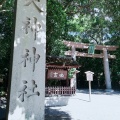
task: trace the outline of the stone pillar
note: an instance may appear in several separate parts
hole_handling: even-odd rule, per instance
[[[14,43],[13,60],[11,78],[10,96],[9,102],[8,115],[8,120],[44,120],[44,109],[45,89],[45,65],[46,47],[45,49],[46,43],[46,0],[34,1],[36,0],[16,0],[17,2],[16,19],[15,30]]]
[[[72,55],[71,56],[74,60],[75,62],[76,60],[76,53],[75,52],[76,50],[74,46],[72,46]]]
[[[109,63],[107,51],[107,49],[103,49],[103,57],[104,55],[103,59],[104,63],[104,67],[105,79],[106,85],[106,89],[109,90],[111,89],[111,81],[110,76]]]
[[[76,73],[72,76],[74,77],[70,79],[70,87],[76,87]]]
[[[76,60],[76,50],[74,46],[72,46],[72,56],[71,56],[74,60],[75,62]],[[76,74],[72,76],[75,76],[71,79],[73,80],[74,78],[74,83],[75,89],[77,89],[77,85]]]

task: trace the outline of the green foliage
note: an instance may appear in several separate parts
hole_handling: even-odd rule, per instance
[[[56,17],[51,17],[54,19],[54,23],[58,23],[55,25],[58,25],[57,29],[54,27],[52,23],[48,21],[49,27],[47,24],[47,46],[49,49],[47,53],[50,54],[55,55],[59,55],[63,54],[66,49],[62,44],[62,40],[66,40],[79,42],[88,43],[94,42],[95,44],[108,45],[120,45],[120,27],[119,23],[120,15],[120,4],[119,0],[112,0],[114,1],[108,0],[102,0],[98,1],[96,0],[92,1],[86,0],[55,0],[57,1],[52,0],[47,0],[51,3],[53,2],[53,1],[57,3],[53,4],[48,4],[48,10],[47,18],[49,18],[49,21],[51,16],[56,16],[56,9],[52,9],[54,11],[50,12],[48,11],[52,10],[50,9],[49,8],[54,8],[55,4],[58,5],[59,3],[59,5],[62,9],[59,10],[59,15],[61,12],[63,16],[64,15],[62,23],[60,18],[58,18],[59,20],[57,21]],[[103,65],[103,61],[102,59],[82,58],[84,57],[80,58],[77,58],[77,60],[82,67],[80,69],[81,72],[79,73],[78,78],[81,82],[85,80],[85,76],[84,72],[88,70],[95,72],[94,76],[95,80],[94,79],[93,85],[94,87],[105,88],[105,82]],[[111,76],[114,89],[115,87],[119,88],[119,75],[116,74],[120,71],[120,53],[120,48],[115,52],[110,52],[110,54],[115,54],[117,58],[116,60],[109,60],[110,64]],[[86,87],[85,81],[81,84],[82,83],[78,84],[82,87]],[[62,34],[55,31],[58,31],[58,29],[62,31]],[[95,53],[102,53],[102,51],[95,51]],[[51,29],[52,27],[53,31],[51,33]]]
[[[120,27],[119,23],[120,17],[120,1],[118,0],[64,0],[47,0],[47,33],[46,31],[47,37],[47,42],[46,49],[47,55],[54,55],[63,56],[65,51],[67,50],[67,46],[66,48],[62,43],[63,40],[67,40],[86,43],[95,42],[93,43],[104,45],[102,44],[109,45],[120,45]],[[14,0],[0,0],[0,74],[4,74],[5,68],[9,69],[10,52],[11,42],[13,34],[13,18],[14,20],[13,14],[14,10],[13,8],[14,4]],[[80,69],[81,72],[78,75],[78,79],[81,83],[77,85],[79,85],[85,87],[86,87],[86,83],[81,80],[85,81],[85,76],[84,72],[88,70],[95,72],[94,77],[95,79],[93,83],[95,87],[96,83],[98,87],[103,88],[105,87],[104,75],[103,70],[103,66],[102,59],[81,58],[77,58],[77,60],[82,67]],[[117,60],[110,60],[110,64],[111,76],[113,85],[116,89],[120,87],[119,81],[120,77],[118,73],[120,72],[120,48],[115,52],[109,53],[111,54],[115,54],[117,58],[115,59]],[[97,52],[99,51],[95,51],[95,53]]]
[[[69,79],[73,78],[73,76],[75,73],[76,69],[75,68],[71,68],[68,72],[68,77]]]
[[[8,1],[3,0],[3,3],[2,0],[1,0],[0,5],[1,3],[0,12],[0,74],[4,74],[5,68],[8,69],[9,69],[10,54],[11,48],[10,49],[11,45],[11,41],[13,36],[13,11],[14,0],[6,0]]]
[[[55,0],[47,0],[47,8],[50,8],[48,9],[47,10],[47,33],[46,31],[47,35],[47,54],[49,54],[49,55],[53,53],[53,51],[54,47],[59,46],[60,44],[60,39],[64,33],[65,32],[64,25],[65,27],[66,15],[61,4]],[[58,41],[58,45],[56,44]],[[55,50],[54,52],[56,52],[56,48]]]

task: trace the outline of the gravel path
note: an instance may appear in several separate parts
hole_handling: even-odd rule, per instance
[[[59,107],[51,107],[47,108],[46,113],[47,116],[50,116],[45,119],[47,120],[120,120],[120,92],[107,93],[103,91],[98,90],[94,91],[92,91],[91,102],[89,100],[89,95],[87,90],[79,90],[81,91],[77,91],[76,95],[70,98],[67,106]]]
[[[80,90],[78,91],[77,91],[76,95],[71,97],[68,102],[68,105],[66,106],[50,107],[46,107],[45,110],[45,120],[120,120],[120,92],[117,92],[107,93],[101,90],[96,90],[92,91],[91,99],[91,103],[89,100],[89,95],[87,90]],[[5,110],[4,106],[0,106],[0,120],[2,120],[3,117],[4,119],[5,114]]]

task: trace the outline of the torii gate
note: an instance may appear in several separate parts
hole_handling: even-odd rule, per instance
[[[65,51],[65,55],[71,56],[70,55],[76,60],[76,56],[85,57],[99,58],[103,58],[104,64],[104,71],[105,75],[106,89],[108,90],[112,89],[111,84],[110,74],[109,67],[109,62],[108,58],[111,59],[115,59],[116,57],[115,55],[111,55],[106,52],[109,51],[114,51],[119,47],[117,46],[110,46],[106,45],[108,46],[102,45],[95,45],[95,48],[93,49],[97,50],[101,50],[104,52],[101,54],[90,54],[76,51],[76,48],[84,49],[88,49],[89,48],[89,44],[87,44],[76,42],[67,41],[63,41],[63,42],[67,47],[71,47],[72,50],[71,51],[69,50],[70,51]]]

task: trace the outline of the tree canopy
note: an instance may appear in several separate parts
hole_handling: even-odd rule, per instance
[[[63,40],[67,40],[72,41],[84,43],[92,43],[100,45],[115,45],[119,46],[120,44],[120,28],[119,24],[120,14],[120,4],[119,0],[99,0],[101,1],[93,0],[47,0],[47,31],[47,54],[54,55],[64,55],[64,51],[67,49],[62,43]],[[103,66],[103,60],[101,59],[87,58],[77,58],[77,60],[82,66],[80,69],[81,72],[78,75],[78,85],[82,87],[85,87],[87,83],[84,82],[85,78],[85,76],[84,72],[88,70],[95,72],[94,76],[95,80],[93,84],[94,87],[98,87],[105,88],[105,82]],[[119,77],[120,77],[119,73],[120,69],[119,67],[120,61],[119,56],[120,58],[120,48],[115,52],[111,52],[111,54],[115,54],[117,58],[115,60],[111,60],[109,61],[110,65],[110,69],[111,73],[112,83],[114,87],[119,87]]]
[[[120,1],[118,0],[64,0],[47,0],[47,29],[46,33],[47,37],[47,42],[46,49],[47,55],[52,55],[63,56],[65,51],[69,48],[63,45],[62,40],[66,40],[84,43],[91,43],[102,45],[115,45],[119,46],[120,44],[120,27],[119,23],[120,17]],[[0,0],[0,74],[2,74],[3,73],[5,68],[9,68],[10,53],[12,36],[13,36],[13,22],[14,16],[13,18],[14,8],[14,0]],[[94,78],[95,78],[93,85],[95,87],[105,88],[105,85],[103,67],[103,60],[101,59],[83,58],[77,58],[77,60],[82,67],[80,69],[81,72],[78,75],[78,86],[81,87],[85,87],[87,83],[83,81],[85,81],[85,76],[84,72],[88,70],[95,72]],[[115,60],[111,60],[109,61],[110,65],[110,69],[111,73],[112,83],[114,87],[119,88],[120,86],[120,80],[119,82],[120,76],[120,48],[118,48],[116,52],[112,52],[111,54],[115,54],[117,58]]]
[[[0,74],[4,73],[6,69],[7,70],[9,68],[10,54],[11,41],[13,38],[12,39],[13,33],[13,15],[14,7],[13,9],[14,1],[15,0],[0,0]]]

